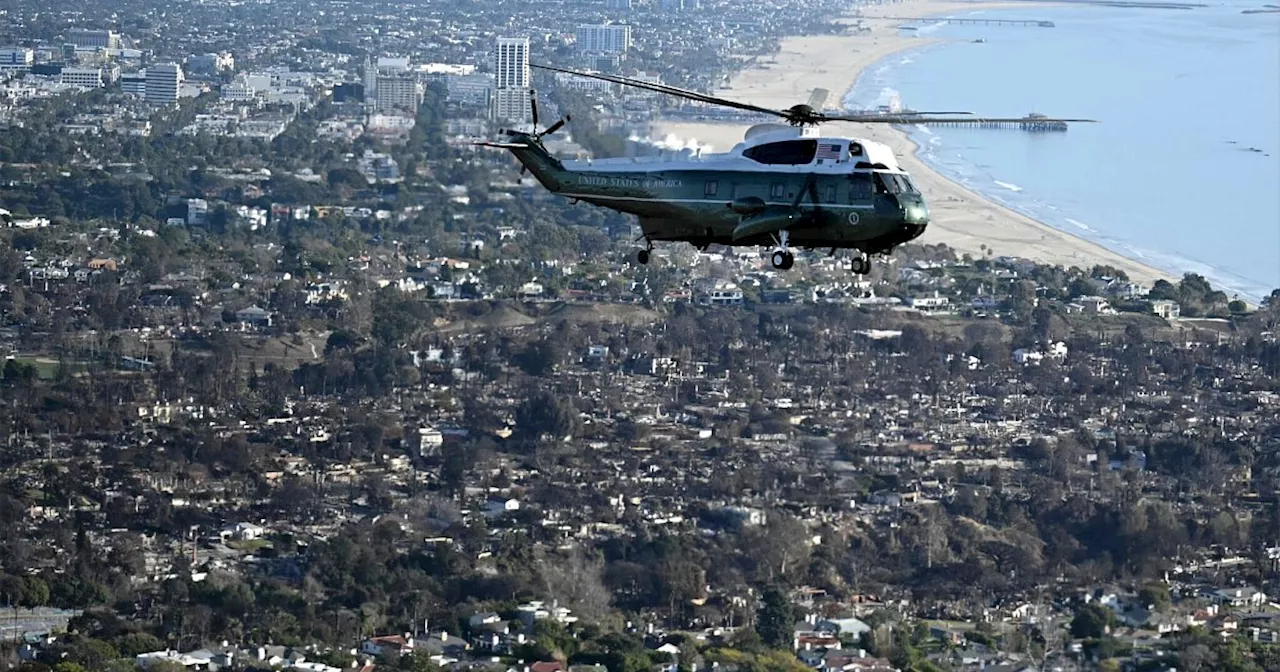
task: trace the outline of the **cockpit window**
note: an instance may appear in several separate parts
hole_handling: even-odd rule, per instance
[[[877,193],[901,194],[917,194],[918,192],[906,176],[898,174],[879,172],[875,172],[876,189]]]
[[[743,156],[764,164],[776,164],[797,165],[808,164],[813,161],[817,148],[817,140],[810,139],[808,140],[796,140],[768,143],[749,148],[743,152]]]

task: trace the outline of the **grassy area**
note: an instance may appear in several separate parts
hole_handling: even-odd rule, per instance
[[[48,380],[56,377],[59,366],[58,360],[45,357],[26,357],[18,356],[13,358],[20,366],[34,366],[38,378]],[[87,370],[87,366],[84,362],[68,361],[67,365],[71,374],[79,373]]]
[[[1121,313],[1112,315],[1075,313],[1062,316],[1072,331],[1081,331],[1104,334],[1111,337],[1122,336],[1128,326],[1135,325],[1141,329],[1149,336],[1169,331],[1170,325],[1164,319],[1152,314],[1130,313]]]
[[[255,553],[259,550],[271,546],[271,542],[264,539],[254,539],[252,540],[233,540],[226,542],[226,546],[232,549],[248,553]]]
[[[304,363],[315,362],[323,359],[328,335],[327,333],[290,336],[276,338],[245,336],[240,342],[237,356],[242,360],[257,363],[259,367],[268,362],[274,363],[292,369]]]

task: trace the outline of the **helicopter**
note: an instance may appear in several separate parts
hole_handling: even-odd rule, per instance
[[[711,245],[769,247],[772,266],[782,271],[793,267],[796,249],[851,250],[850,270],[862,276],[872,271],[872,256],[888,257],[899,246],[924,234],[931,217],[925,200],[887,145],[866,139],[822,134],[817,125],[832,121],[905,125],[942,121],[976,125],[1027,120],[973,116],[968,112],[915,112],[830,115],[821,111],[828,92],[816,88],[808,101],[780,111],[672,86],[602,73],[583,72],[546,65],[529,64],[535,68],[614,83],[709,104],[780,118],[784,123],[758,123],[747,130],[742,141],[726,153],[648,157],[595,158],[562,161],[549,153],[541,140],[571,121],[569,114],[539,132],[536,92],[530,91],[532,131],[502,130],[509,140],[474,143],[508,150],[550,193],[637,216],[645,247],[636,253],[636,262],[647,265],[655,242],[687,242],[704,251]],[[1052,119],[1037,115],[1037,122],[1093,122],[1088,119]]]

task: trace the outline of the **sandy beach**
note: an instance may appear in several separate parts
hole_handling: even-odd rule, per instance
[[[917,146],[901,131],[883,124],[828,123],[822,129],[829,135],[862,137],[890,145],[927,200],[932,216],[931,225],[917,243],[929,244],[944,243],[961,252],[984,257],[982,246],[992,249],[995,256],[1011,255],[1051,264],[1088,268],[1095,264],[1107,264],[1125,271],[1131,279],[1148,284],[1171,275],[1120,255],[1087,240],[1050,227],[986,199],[935,172],[916,157]],[[896,28],[900,21],[875,19],[879,16],[917,17],[1011,6],[1015,3],[950,2],[934,0],[907,0],[900,3],[863,7],[861,19],[872,29],[870,33],[793,37],[782,40],[780,53],[770,62],[742,71],[717,95],[778,109],[807,101],[813,88],[829,89],[828,107],[837,106],[864,69],[894,53],[934,43],[938,39],[900,36]],[[695,140],[717,152],[728,151],[741,140],[748,124],[661,122],[655,123],[651,136]],[[1005,110],[974,110],[981,115],[1011,114]]]

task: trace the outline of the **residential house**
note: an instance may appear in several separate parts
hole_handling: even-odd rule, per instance
[[[571,615],[571,611],[564,607],[560,607],[556,601],[549,607],[542,601],[532,601],[518,606],[518,618],[530,629],[537,620],[549,618],[563,624],[577,622],[578,618]]]
[[[1164,319],[1175,319],[1180,317],[1180,306],[1177,301],[1167,300],[1151,301],[1151,307],[1152,313]]]
[[[935,292],[933,296],[915,297],[909,299],[908,306],[922,312],[945,312],[951,309],[950,301],[949,297],[942,296]]]
[[[412,652],[415,647],[414,637],[406,632],[404,635],[391,635],[371,637],[365,640],[361,646],[361,652],[369,656],[378,657],[385,655],[397,655]]]
[[[1076,301],[1082,308],[1084,313],[1101,314],[1112,314],[1116,312],[1110,305],[1106,298],[1099,296],[1083,296]]]
[[[1021,348],[1015,350],[1012,355],[1014,362],[1022,366],[1035,366],[1040,364],[1044,358],[1044,354],[1040,352]]]
[[[1233,607],[1258,607],[1266,603],[1267,595],[1263,592],[1252,587],[1244,587],[1240,588],[1232,588],[1220,589],[1212,593],[1212,597],[1221,604]]]
[[[470,617],[469,622],[469,627],[473,629],[479,628],[482,626],[502,623],[502,619],[500,615],[494,612],[478,612]]]
[[[505,515],[519,510],[520,506],[519,500],[513,499],[504,499],[498,498],[496,499],[491,499],[487,502],[484,515],[491,518]]]
[[[252,306],[247,308],[239,310],[235,312],[235,318],[238,323],[260,328],[269,327],[272,325],[272,314],[268,311],[257,306]]]
[[[247,541],[256,540],[262,538],[266,533],[266,529],[258,525],[246,522],[242,522],[221,531],[220,536],[225,539],[230,538],[238,540]]]
[[[695,302],[700,305],[725,306],[742,305],[744,298],[740,287],[735,283],[721,279],[707,279],[698,283],[694,291]]]

